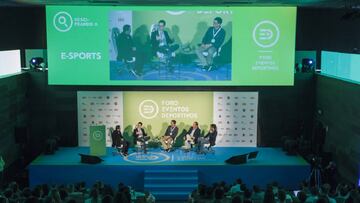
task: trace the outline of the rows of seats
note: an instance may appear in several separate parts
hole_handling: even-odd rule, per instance
[[[247,186],[241,179],[237,179],[233,184],[228,184],[223,181],[209,185],[199,184],[197,188],[189,196],[187,202],[196,203],[360,203],[360,189],[355,185],[342,183],[332,186],[326,183],[319,187],[315,186],[311,186],[305,181],[299,184],[298,190],[288,190],[282,187],[276,182],[269,184],[264,188],[254,185],[251,187]],[[0,203],[81,203],[121,203],[140,202],[153,203],[157,200],[150,192],[138,192],[120,182],[116,189],[99,181],[90,187],[86,187],[84,182],[74,184],[62,185],[51,185],[45,184],[36,186],[31,189],[27,187],[21,189],[16,182],[12,182],[5,186],[0,191]]]
[[[134,190],[130,187],[123,184],[119,183],[117,188],[114,188],[99,181],[90,187],[86,187],[84,182],[74,184],[62,185],[49,185],[47,184],[39,185],[31,189],[27,187],[21,189],[16,182],[11,182],[0,191],[0,203],[117,203],[144,202],[155,203],[155,197],[148,192],[139,192]]]
[[[294,191],[285,189],[275,182],[267,185],[267,188],[260,188],[259,186],[255,185],[250,188],[238,178],[233,185],[229,185],[224,182],[215,183],[210,186],[199,184],[198,188],[190,194],[188,202],[205,203],[256,203],[353,203],[355,202],[360,203],[359,189],[354,185],[341,183],[332,187],[326,183],[319,187],[315,186],[310,187],[307,182],[300,183],[299,189]]]

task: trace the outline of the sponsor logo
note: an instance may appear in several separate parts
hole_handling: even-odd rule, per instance
[[[142,117],[146,119],[150,119],[155,118],[158,114],[159,113],[159,109],[158,105],[155,101],[151,100],[143,100],[139,105],[138,109],[141,116]]]
[[[95,131],[94,133],[93,131],[92,138],[97,141],[101,141],[103,138],[103,133],[100,131]]]
[[[170,157],[167,155],[163,153],[149,152],[147,154],[143,154],[139,155],[138,153],[132,153],[128,155],[130,156],[124,157],[124,159],[125,161],[133,163],[159,163],[164,162],[170,160]]]
[[[73,25],[73,21],[72,17],[69,13],[64,11],[60,11],[55,14],[53,18],[53,25],[57,31],[58,30],[60,32],[67,32],[71,29]]]
[[[171,15],[181,15],[185,13],[187,11],[167,11],[165,12]]]

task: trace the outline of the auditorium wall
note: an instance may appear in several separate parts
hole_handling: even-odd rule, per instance
[[[297,15],[296,50],[318,50],[316,51],[324,50],[344,52],[352,53],[354,48],[360,49],[360,38],[358,37],[360,34],[360,17],[359,12],[356,18],[343,19],[343,17],[351,11],[347,9],[315,8],[299,8]]]
[[[1,29],[0,38],[0,50],[21,49],[42,49],[46,48],[46,38],[45,15],[45,7],[0,7],[0,25]]]
[[[360,85],[354,83],[319,75],[316,78],[316,103],[317,109],[320,109],[323,113],[317,117],[328,129],[325,139],[324,151],[332,152],[341,176],[347,178],[357,184],[357,182],[360,160],[360,124],[359,120],[360,116]]]
[[[258,116],[259,120],[258,137],[258,146],[281,146],[281,136],[287,136],[295,134],[295,130],[301,121],[305,121],[307,134],[311,133],[315,98],[314,91],[314,85],[313,74],[295,74],[295,86],[283,87],[185,87],[173,87],[167,91],[259,91],[259,105]],[[42,131],[46,134],[57,134],[62,137],[61,144],[65,146],[77,146],[77,98],[76,91],[135,91],[140,89],[147,91],[164,91],[164,87],[118,87],[114,86],[110,87],[88,86],[53,86],[45,85],[47,74],[42,72],[32,72],[30,75],[33,91],[42,96],[33,96],[31,102],[36,106],[32,106],[33,114],[36,118],[31,122],[38,123],[40,119],[47,124],[40,127],[36,127],[37,131]]]
[[[0,154],[3,158],[6,164],[6,167],[10,165],[21,156],[21,150],[20,145],[16,144],[14,132],[15,126],[26,126],[28,122],[28,107],[27,105],[28,101],[27,96],[28,74],[19,74],[12,76],[8,77],[0,78],[0,144]]]

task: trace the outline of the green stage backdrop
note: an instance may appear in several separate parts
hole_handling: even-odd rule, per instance
[[[165,133],[167,127],[170,123],[171,120],[176,120],[179,128],[179,137],[186,132],[182,131],[189,129],[193,122],[196,121],[199,123],[199,127],[207,132],[210,124],[213,122],[213,92],[173,92],[170,94],[167,92],[143,92],[140,94],[137,92],[123,92],[124,107],[124,118],[125,134],[129,136],[131,134],[135,124],[140,121],[142,122],[148,134],[153,140],[158,138]]]
[[[89,132],[89,126],[106,125],[106,145],[111,147],[111,133],[116,125],[120,125],[124,136],[130,143],[133,143],[132,131],[138,122],[142,122],[143,126],[150,137],[150,146],[155,147],[159,145],[159,139],[164,135],[165,131],[171,120],[176,120],[180,131],[176,140],[176,146],[183,145],[183,137],[194,121],[198,122],[203,134],[208,132],[210,123],[215,123],[218,129],[217,146],[232,147],[244,146],[251,147],[256,146],[257,140],[257,116],[258,96],[258,92],[184,92],[178,91],[174,92],[160,91],[127,91],[123,92],[113,91],[79,91],[77,95],[78,99],[78,130],[79,146],[89,146],[91,141],[90,138],[95,138]]]
[[[229,85],[235,86],[240,85],[293,85],[293,80],[296,16],[296,7],[290,7],[150,7],[67,6],[47,6],[46,10],[47,22],[47,35],[49,75],[49,84],[58,85],[161,85],[165,86],[216,85],[224,86]],[[193,78],[186,82],[185,78],[165,80],[161,77],[157,79],[129,78],[111,79],[111,63],[115,62],[113,66],[117,67],[111,36],[117,30],[121,31],[122,25],[127,23],[132,25],[134,41],[139,45],[138,50],[144,52],[149,51],[149,40],[151,25],[164,18],[167,22],[167,29],[172,38],[181,46],[180,52],[182,48],[194,50],[208,27],[212,25],[213,18],[219,16],[223,18],[223,29],[227,32],[225,41],[228,51],[223,52],[228,59],[227,73],[224,77],[208,74],[210,78],[200,79]]]

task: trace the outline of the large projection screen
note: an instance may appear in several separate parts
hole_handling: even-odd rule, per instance
[[[134,86],[192,86],[293,85],[296,17],[296,7],[172,7],[168,6],[154,7],[84,6],[46,6],[49,85],[111,85]],[[159,23],[162,19],[166,22]]]

